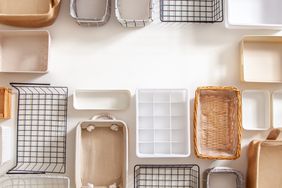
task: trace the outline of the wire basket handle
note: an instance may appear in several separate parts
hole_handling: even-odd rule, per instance
[[[267,140],[277,140],[280,134],[282,129],[277,129],[279,128],[275,129],[272,129],[268,135],[267,138]]]
[[[115,120],[117,119],[113,116],[109,114],[102,114],[94,116],[90,119],[93,120]]]

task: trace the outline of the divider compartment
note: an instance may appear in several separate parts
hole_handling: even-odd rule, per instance
[[[157,89],[141,89],[137,91],[136,99],[137,117],[136,138],[137,150],[136,152],[138,157],[186,157],[190,155],[189,128],[188,115],[189,117],[188,104],[188,95],[186,90],[178,89],[165,90]]]

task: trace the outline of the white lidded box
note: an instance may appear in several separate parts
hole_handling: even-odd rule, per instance
[[[282,29],[282,0],[227,0],[226,3],[226,28],[245,28],[249,29],[253,28],[260,29]]]
[[[142,158],[171,157],[169,158],[178,157],[188,157],[190,154],[190,138],[188,98],[188,91],[184,89],[138,89],[136,96],[136,146],[136,152],[137,156]]]
[[[243,128],[247,130],[267,130],[269,129],[271,125],[270,120],[271,122],[270,113],[270,94],[268,91],[262,90],[244,90],[242,93],[242,107],[243,111],[242,115],[243,121]]]
[[[282,58],[281,60],[282,52],[282,37],[278,36],[247,36],[242,39],[241,46],[241,80],[244,82],[254,82],[277,83],[282,83]]]
[[[106,187],[113,186],[111,187],[127,188],[128,159],[128,132],[126,124],[123,121],[117,120],[113,117],[109,115],[100,115],[95,117],[91,120],[83,121],[78,124],[76,131],[75,178],[76,184],[76,188]]]
[[[131,96],[130,91],[126,90],[95,90],[79,89],[74,91],[73,98],[73,104],[75,109],[80,110],[122,110],[127,109],[130,103],[130,98]]]
[[[16,31],[17,30],[9,31],[0,31],[0,52],[1,56],[0,65],[0,72],[13,73],[46,73],[48,69],[48,57],[50,41],[50,36],[48,31],[24,31],[20,30]]]

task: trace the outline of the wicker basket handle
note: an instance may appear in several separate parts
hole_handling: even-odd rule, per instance
[[[277,139],[279,136],[282,129],[273,129],[273,131],[272,129],[268,135],[267,140],[277,140]]]

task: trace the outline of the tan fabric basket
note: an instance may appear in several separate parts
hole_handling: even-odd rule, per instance
[[[0,0],[0,23],[8,25],[24,27],[43,27],[51,25],[54,22],[58,15],[61,3],[61,0],[20,0],[22,1],[16,0]]]
[[[231,87],[199,87],[196,91],[195,95],[194,112],[194,146],[195,154],[198,158],[207,159],[213,159],[232,160],[236,159],[240,156],[241,148],[241,142],[240,144],[241,136],[242,123],[241,112],[241,97],[240,92],[237,88]]]
[[[278,188],[282,187],[282,175],[281,171],[282,163],[282,140],[277,140],[278,137],[282,129],[273,129],[269,134],[266,140],[262,141],[254,140],[249,144],[248,153],[248,161],[247,184],[247,188]]]

